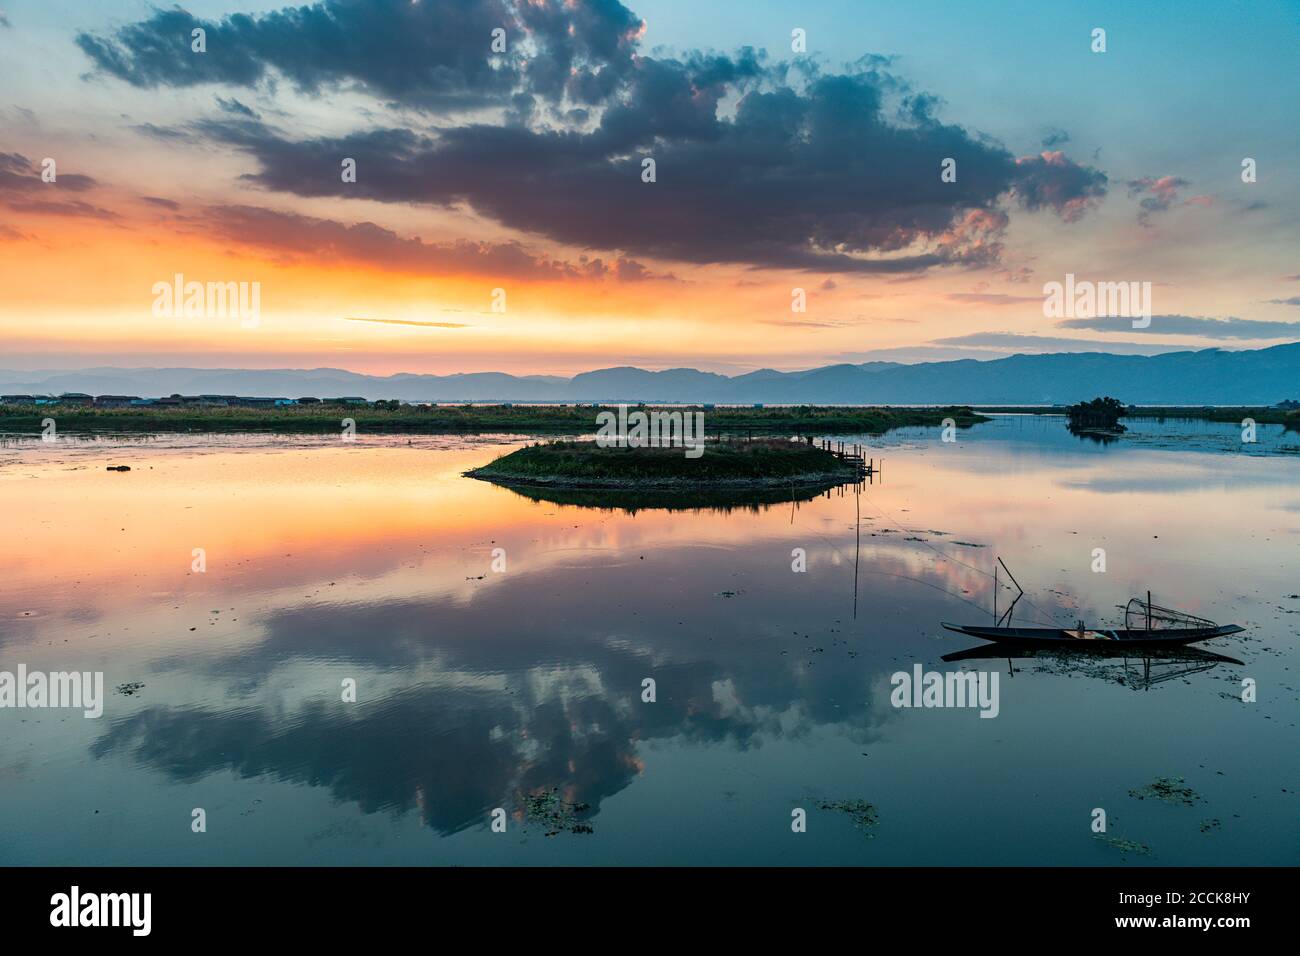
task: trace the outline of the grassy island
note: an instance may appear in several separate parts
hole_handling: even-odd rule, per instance
[[[640,491],[721,490],[730,489],[789,489],[793,487],[825,487],[858,479],[858,469],[830,452],[810,444],[779,439],[709,441],[699,458],[688,458],[681,447],[648,447],[626,448],[600,447],[594,442],[553,441],[520,448],[466,475],[506,485],[569,489],[633,489]]]

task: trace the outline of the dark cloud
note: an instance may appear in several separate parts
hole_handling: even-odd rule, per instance
[[[214,98],[218,106],[223,112],[255,119],[258,118],[258,114],[252,109],[234,97],[228,99],[218,96]]]
[[[11,182],[14,177],[26,177],[32,174],[33,168],[29,160],[21,154],[0,152],[0,188],[4,188],[7,182]]]
[[[719,117],[718,104],[731,85],[758,77],[756,60],[638,61],[626,101],[607,108],[592,132],[474,124],[423,135],[404,129],[375,130],[332,139],[292,140],[255,121],[207,119],[193,126],[198,135],[247,151],[259,164],[249,178],[269,189],[305,196],[350,196],[388,202],[466,206],[511,227],[574,245],[697,263],[737,262],[760,266],[847,272],[911,273],[945,263],[981,265],[997,261],[1007,217],[999,201],[1013,194],[1026,209],[1049,208],[1071,221],[1105,191],[1105,176],[1056,154],[1024,161],[957,128],[931,121],[903,127],[886,121],[882,86],[872,74],[817,77],[802,93],[787,87],[745,92],[731,117]],[[939,159],[960,156],[958,182],[941,183]],[[357,183],[342,184],[338,166],[344,157],[357,159]],[[656,160],[656,183],[642,182],[642,158]]]
[[[117,214],[109,210],[81,201],[62,202],[47,200],[12,200],[5,204],[15,212],[26,213],[97,219],[105,221],[114,221],[120,218]]]
[[[314,5],[208,23],[208,54],[189,52],[189,29],[199,22],[181,10],[161,11],[106,38],[81,35],[77,41],[103,71],[137,85],[259,84],[274,71],[309,93],[350,85],[409,107],[499,106],[501,121],[416,129],[374,129],[331,138],[295,139],[236,109],[181,130],[138,129],[166,141],[193,134],[247,152],[258,165],[246,178],[270,190],[294,194],[469,208],[508,227],[582,248],[692,263],[734,262],[758,267],[917,275],[937,265],[988,266],[999,260],[1009,203],[1075,220],[1107,192],[1106,174],[1053,152],[1020,159],[987,137],[936,119],[939,100],[895,76],[889,59],[867,55],[842,74],[824,74],[812,61],[774,64],[750,48],[728,55],[692,51],[672,60],[638,54],[642,21],[618,1],[538,2],[515,0],[377,0],[371,3],[328,0]],[[491,29],[506,28],[511,52],[490,58]],[[957,182],[941,182],[940,163],[950,156],[959,164]],[[357,160],[357,183],[341,182],[340,160]],[[656,162],[656,182],[642,182],[642,159]]]
[[[450,242],[426,242],[418,237],[406,238],[371,222],[351,224],[248,206],[227,205],[206,208],[201,221],[206,233],[240,244],[273,251],[285,257],[305,256],[319,262],[356,262],[407,274],[429,275],[470,273],[505,279],[551,280],[585,278],[631,281],[659,278],[634,261],[620,259],[609,262],[599,258],[580,257],[575,263],[532,253],[518,242],[477,242],[464,239]]]
[[[1155,215],[1166,211],[1178,201],[1180,190],[1190,185],[1190,181],[1178,176],[1165,176],[1161,177],[1146,177],[1126,182],[1130,197],[1140,196],[1138,222],[1144,226],[1150,226]]]
[[[182,142],[191,139],[190,135],[183,130],[172,127],[164,127],[147,122],[129,127],[141,135],[164,142]]]
[[[42,170],[20,153],[0,153],[0,205],[14,212],[100,219],[105,221],[118,219],[117,214],[84,201],[63,198],[66,193],[80,193],[94,188],[98,185],[94,179],[85,175],[57,172],[54,182],[45,182],[42,178]]]
[[[1105,174],[1098,170],[1077,164],[1067,158],[1059,151],[1046,151],[1037,156],[1020,158],[1016,161],[1018,174],[1014,189],[1016,196],[1024,207],[1031,210],[1049,207],[1069,223],[1078,220],[1088,208],[1100,201],[1107,191],[1108,180]]]
[[[1287,298],[1267,300],[1271,304],[1278,304],[1285,305],[1300,306],[1300,295]]]
[[[166,198],[149,196],[142,196],[141,198],[144,202],[174,211],[179,210],[180,206],[177,202]]]
[[[94,188],[99,184],[91,177],[83,175],[58,172],[56,163],[56,178],[54,182],[46,182],[42,180],[40,167],[21,154],[0,152],[0,198],[17,194],[30,193],[36,190],[62,190],[80,192]]]
[[[233,14],[216,21],[202,20],[179,8],[155,11],[149,19],[123,27],[108,37],[80,32],[75,41],[100,70],[139,87],[188,86],[211,83],[253,88],[277,73],[303,92],[314,93],[351,85],[406,106],[435,109],[501,104],[521,85],[556,99],[565,92],[578,104],[601,101],[616,89],[622,72],[628,68],[641,21],[615,0],[538,4],[524,0],[327,0],[258,15]],[[198,27],[206,31],[206,53],[191,51],[191,32]],[[495,29],[505,30],[506,52],[493,53],[491,46]]]
[[[636,43],[643,29],[642,20],[617,0],[588,0],[578,3],[517,3],[514,8],[524,29],[543,45],[543,55],[530,58],[526,68],[529,88],[543,97],[557,99],[563,94],[581,106],[604,102],[616,92],[631,70]]]
[[[1048,131],[1044,136],[1041,142],[1042,149],[1050,150],[1056,147],[1064,145],[1070,141],[1070,137],[1069,133],[1062,129],[1054,128]]]
[[[613,264],[613,273],[617,280],[623,282],[636,282],[654,279],[658,280],[677,281],[675,275],[653,273],[642,264],[634,260],[619,257]]]
[[[95,219],[106,221],[115,221],[120,218],[117,213],[82,201],[61,202],[45,200],[16,200],[7,203],[8,207],[16,212],[43,215],[51,215]]]
[[[177,7],[170,10],[156,10],[150,19],[120,28],[114,37],[104,38],[85,33],[76,35],[76,43],[101,70],[139,87],[186,86],[204,83],[222,83],[234,85],[253,85],[265,75],[265,66],[257,57],[257,47],[248,41],[257,21],[243,15],[229,17],[221,24],[204,21]],[[193,52],[192,31],[199,28],[206,30],[205,53]]]
[[[1300,340],[1300,323],[1273,321],[1250,320],[1233,317],[1217,318],[1170,314],[1152,316],[1150,327],[1139,330],[1133,330],[1131,317],[1102,317],[1067,319],[1057,323],[1058,327],[1106,332],[1128,332],[1141,331],[1143,335],[1189,335],[1219,339],[1272,339],[1287,338]]]

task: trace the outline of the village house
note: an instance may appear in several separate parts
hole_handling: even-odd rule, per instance
[[[122,408],[127,407],[140,400],[138,396],[114,395],[101,395],[96,396],[93,403],[95,407],[102,408]]]

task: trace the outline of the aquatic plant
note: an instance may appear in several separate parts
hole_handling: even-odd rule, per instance
[[[868,837],[872,836],[868,831],[877,824],[879,819],[876,808],[871,804],[863,800],[824,801],[818,804],[819,809],[843,813],[849,816],[855,828],[864,831]]]
[[[1159,799],[1165,802],[1187,806],[1192,806],[1202,799],[1195,791],[1185,785],[1183,777],[1157,777],[1153,783],[1143,788],[1130,790],[1129,795],[1138,799],[1144,799],[1148,797]]]
[[[590,834],[594,832],[592,827],[577,817],[591,808],[589,804],[562,800],[558,787],[530,794],[525,797],[525,821],[539,823],[546,828],[545,836],[550,837],[566,831],[577,834]]]

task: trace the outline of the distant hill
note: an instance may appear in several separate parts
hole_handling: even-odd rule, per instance
[[[1232,351],[1210,349],[1145,356],[1086,353],[1019,355],[987,361],[963,360],[906,365],[884,362],[833,365],[791,373],[765,369],[733,377],[686,368],[652,371],[631,367],[604,368],[567,378],[486,372],[440,376],[408,373],[376,377],[337,369],[284,369],[102,368],[36,372],[0,371],[0,393],[39,394],[71,392],[157,396],[177,394],[393,398],[409,401],[583,401],[856,404],[1068,404],[1107,394],[1137,404],[1267,405],[1295,395],[1300,377],[1300,342],[1263,349]]]

